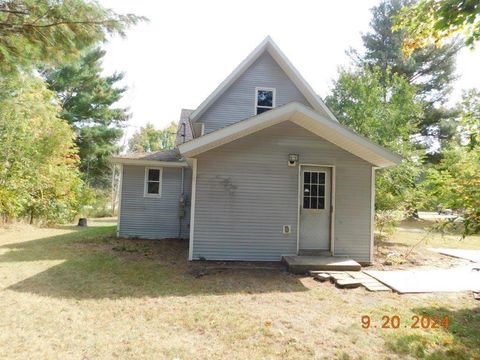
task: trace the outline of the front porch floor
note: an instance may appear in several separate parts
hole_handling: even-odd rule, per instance
[[[295,274],[303,274],[314,270],[337,271],[361,271],[361,265],[357,262],[347,257],[339,256],[334,256],[318,255],[316,256],[283,256],[282,261],[286,264],[289,271]]]

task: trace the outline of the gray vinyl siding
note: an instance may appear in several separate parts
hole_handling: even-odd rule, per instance
[[[271,56],[269,53],[265,52],[216,100],[196,122],[205,124],[205,134],[226,126],[251,117],[255,115],[255,87],[268,87],[276,89],[276,107],[295,101],[299,102],[305,105],[310,106],[308,102],[303,95]]]
[[[123,173],[121,198],[119,234],[120,237],[134,237],[151,239],[174,238],[178,237],[179,231],[179,200],[181,192],[181,168],[164,167],[162,177],[162,190],[160,198],[152,197],[144,197],[144,187],[145,167],[141,166],[123,166]],[[186,216],[182,221],[182,226],[181,237],[185,238],[189,237],[190,212],[187,206]],[[191,187],[191,169],[185,169],[185,190],[188,199],[190,199]]]
[[[278,261],[282,255],[295,254],[297,249],[298,167],[287,167],[288,153],[298,153],[302,164],[336,165],[335,199],[335,255],[348,255],[359,261],[370,262],[371,222],[371,164],[341,149],[327,141],[290,122],[285,122],[207,152],[198,156],[193,254],[194,259],[204,258],[208,259]],[[282,225],[292,225],[291,235],[282,235]]]

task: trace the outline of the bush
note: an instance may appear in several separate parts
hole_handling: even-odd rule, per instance
[[[396,228],[403,219],[405,219],[406,215],[403,211],[394,211],[386,210],[384,211],[377,211],[375,215],[375,228],[379,233],[379,238],[381,239],[390,237],[394,233]]]
[[[106,189],[97,189],[89,188],[89,197],[88,202],[86,202],[81,211],[81,215],[85,217],[97,217],[95,218],[108,217],[113,216],[112,211],[112,195],[110,190]]]

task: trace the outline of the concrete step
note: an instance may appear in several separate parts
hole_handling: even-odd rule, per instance
[[[328,271],[361,271],[361,265],[355,261],[347,257],[333,256],[285,256],[281,259],[287,266],[289,271],[296,274],[304,274],[309,273],[309,271],[321,270]]]

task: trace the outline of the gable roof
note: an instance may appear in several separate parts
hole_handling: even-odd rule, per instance
[[[316,111],[324,115],[328,118],[334,121],[338,121],[319,96],[315,92],[307,82],[301,75],[275,43],[270,36],[267,36],[247,57],[198,107],[190,116],[190,120],[194,122],[234,83],[265,51],[267,51],[295,85]]]
[[[193,139],[194,137],[193,133],[192,126],[189,116],[195,110],[186,109],[182,109],[181,112],[180,119],[178,123],[177,128],[175,142],[175,146],[178,146],[180,144]],[[185,123],[185,128],[184,130],[182,124]]]
[[[287,104],[260,114],[192,140],[183,144],[179,145],[179,150],[182,156],[187,157],[193,157],[199,154],[269,127],[285,121],[290,121],[327,140],[341,148],[378,167],[387,167],[392,166],[401,162],[401,157],[373,143],[337,122],[330,119],[312,110],[308,107],[298,102],[292,102]]]

